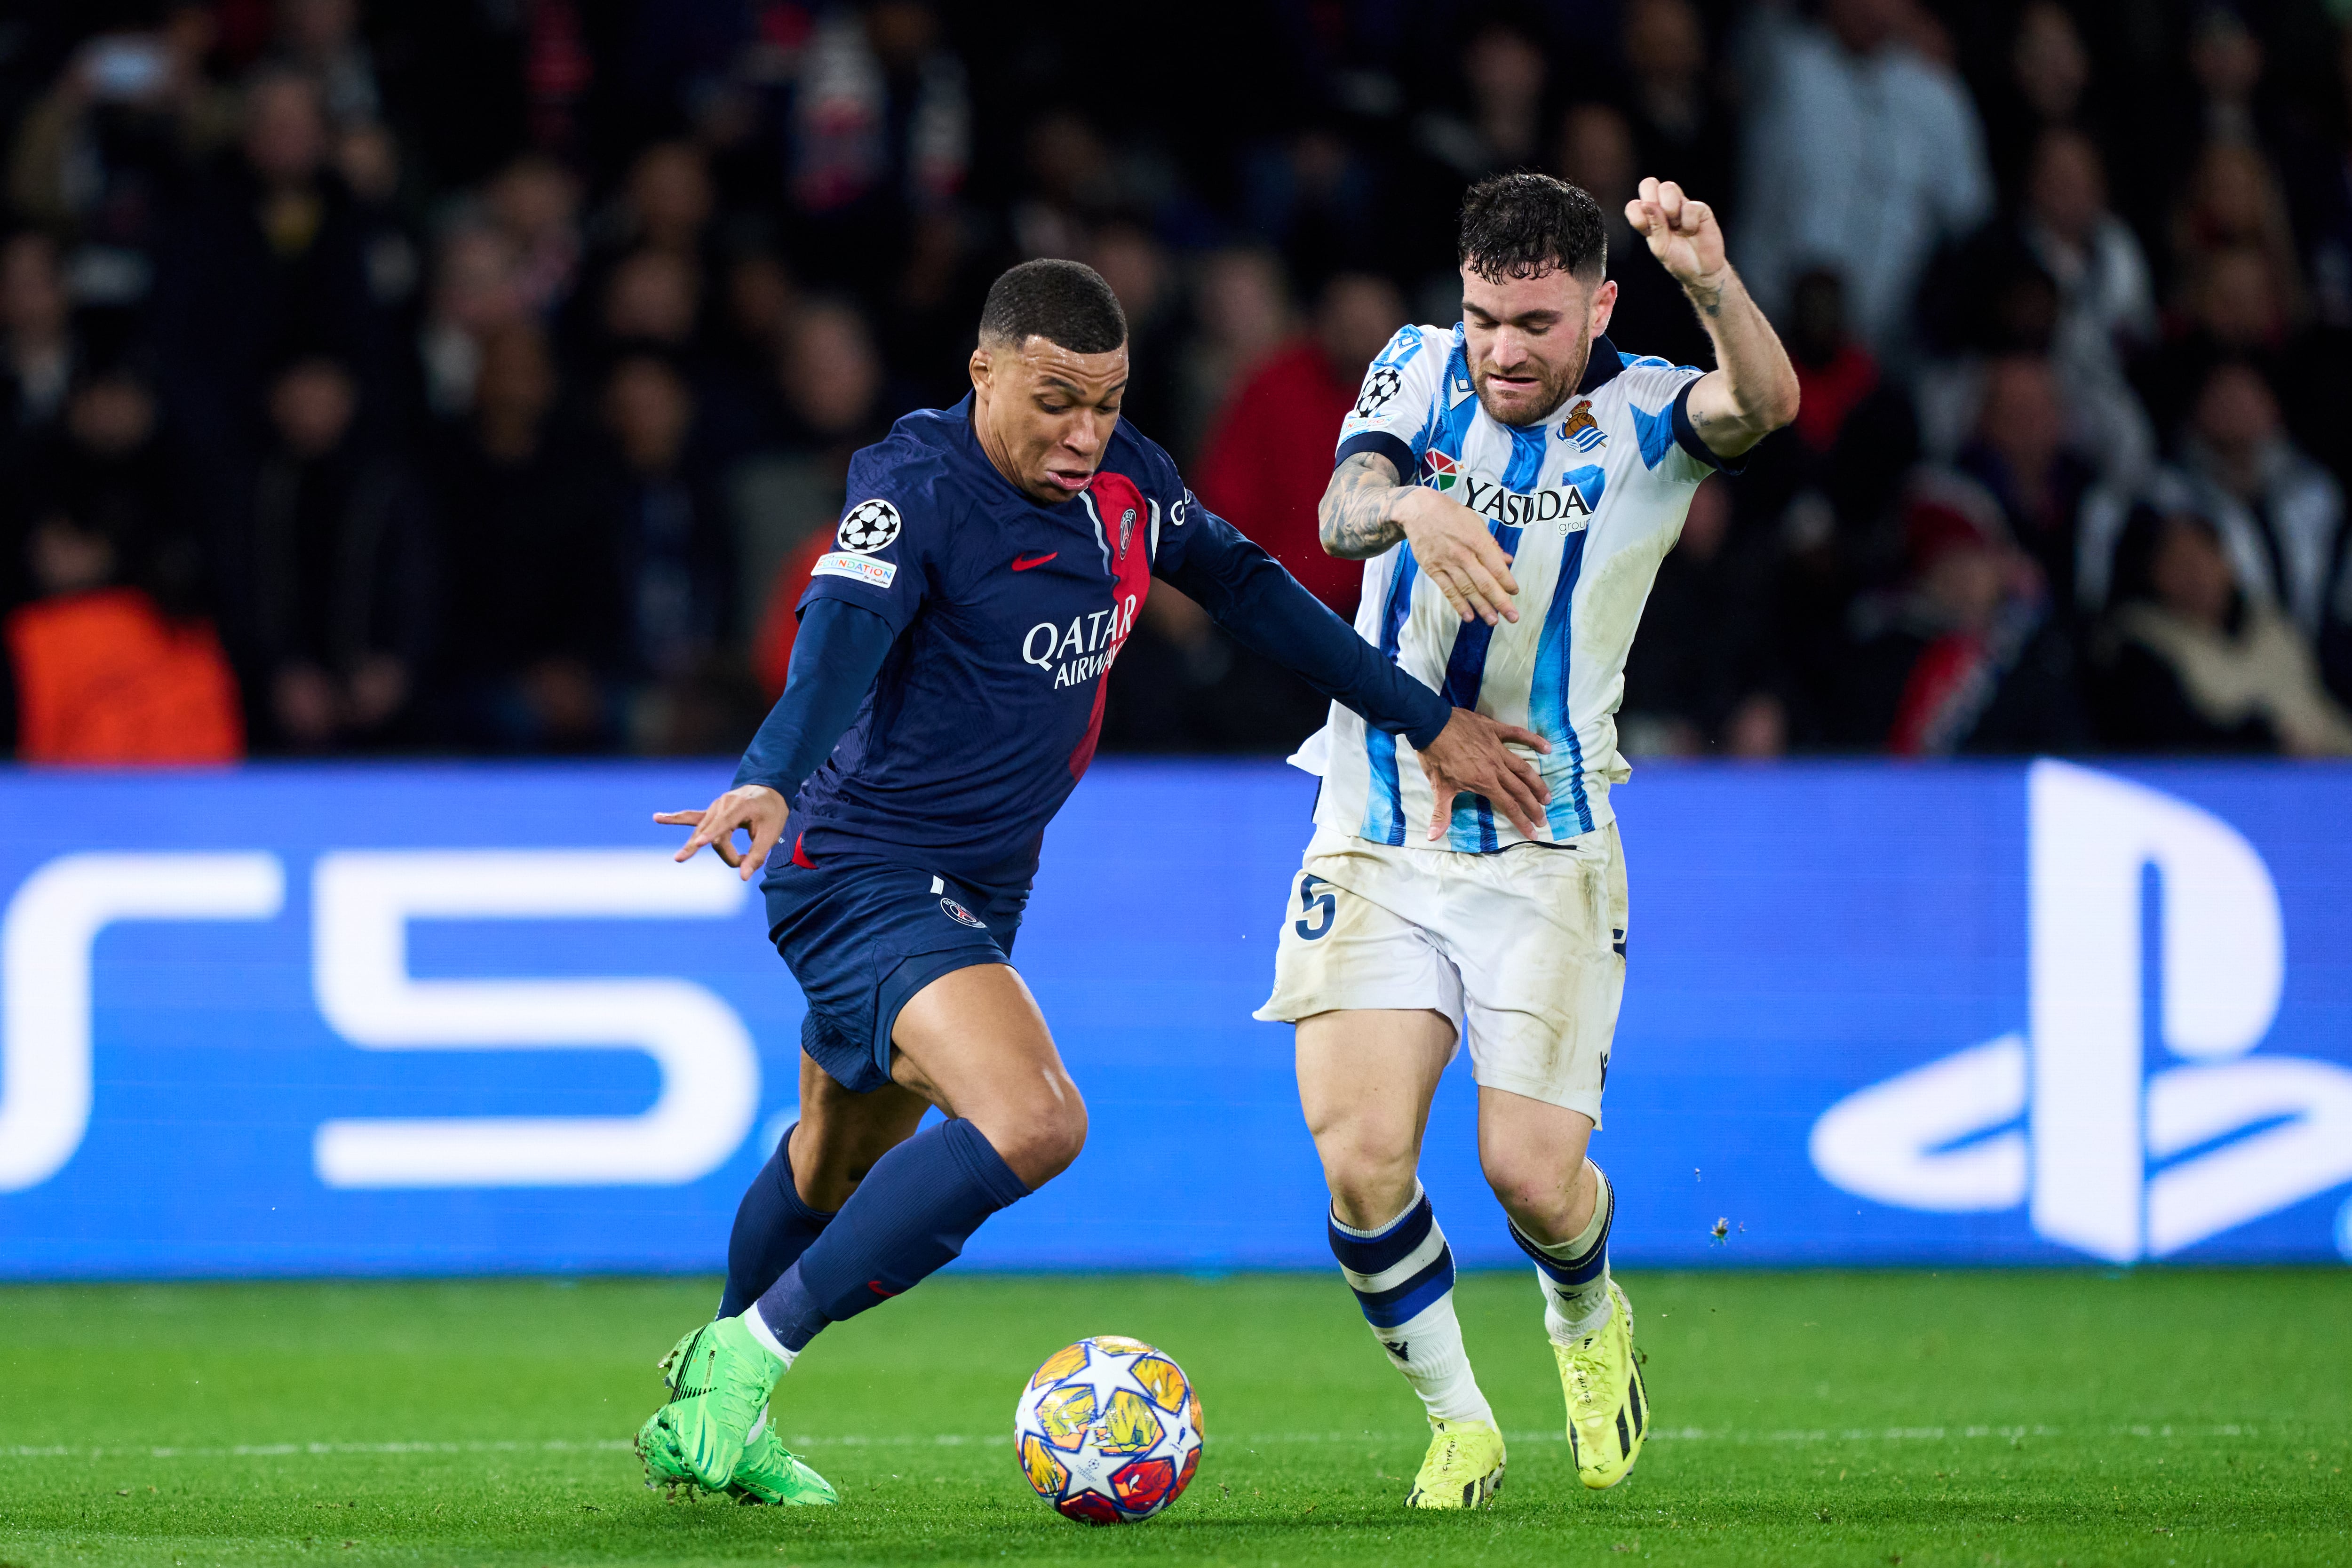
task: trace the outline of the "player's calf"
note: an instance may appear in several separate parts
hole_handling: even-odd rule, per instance
[[[1536,1240],[1513,1219],[1512,1237],[1535,1263],[1545,1302],[1545,1322],[1562,1382],[1569,1437],[1583,1485],[1599,1490],[1621,1481],[1637,1459],[1649,1423],[1648,1404],[1633,1347],[1630,1306],[1608,1271],[1607,1239],[1613,1215],[1613,1189],[1603,1173],[1592,1165],[1594,1193],[1590,1217],[1576,1235],[1556,1244]]]
[[[1473,1373],[1454,1306],[1454,1261],[1429,1200],[1416,1182],[1412,1200],[1401,1215],[1372,1230],[1348,1226],[1334,1214],[1328,1222],[1328,1242],[1361,1310],[1388,1359],[1421,1398],[1433,1431],[1432,1446],[1408,1500],[1409,1507],[1472,1508],[1481,1506],[1500,1484],[1504,1448],[1491,1409]]]

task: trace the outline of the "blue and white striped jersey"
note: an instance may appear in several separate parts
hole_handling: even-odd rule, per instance
[[[1554,748],[1541,763],[1551,791],[1547,839],[1564,842],[1612,821],[1608,788],[1631,772],[1616,751],[1614,721],[1629,650],[1659,563],[1678,537],[1694,489],[1720,462],[1696,436],[1685,405],[1700,370],[1619,353],[1605,337],[1595,340],[1582,384],[1543,425],[1514,428],[1494,420],[1475,398],[1459,326],[1404,326],[1370,367],[1357,405],[1342,424],[1337,458],[1369,450],[1389,457],[1401,472],[1483,514],[1514,565],[1520,620],[1494,626],[1461,621],[1402,542],[1367,563],[1356,630],[1409,673],[1462,706],[1540,733]],[[1523,838],[1484,798],[1457,797],[1445,837],[1427,839],[1433,798],[1412,750],[1335,704],[1328,721],[1291,761],[1325,779],[1315,815],[1318,825],[1389,844],[1491,853]]]

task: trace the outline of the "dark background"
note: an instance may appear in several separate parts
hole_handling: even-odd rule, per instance
[[[1468,181],[1501,168],[1543,167],[1589,185],[1613,214],[1642,174],[1675,178],[1711,203],[1805,378],[1806,415],[1699,496],[1634,647],[1621,727],[1632,754],[2352,750],[2352,595],[2342,502],[2352,381],[2352,36],[2339,5],[2177,5],[1285,4],[1109,8],[702,0],[230,0],[182,5],[75,2],[15,5],[0,25],[7,237],[0,260],[0,572],[14,742],[29,761],[182,760],[271,753],[726,752],[742,743],[782,680],[794,588],[837,513],[846,456],[908,408],[953,401],[987,282],[1027,255],[1078,256],[1112,279],[1134,324],[1133,420],[1176,454],[1201,493],[1347,615],[1357,573],[1316,550],[1312,506],[1362,363],[1400,321],[1454,321],[1452,212]],[[1318,721],[1319,704],[1160,588],[1112,687],[1108,750],[1283,751]],[[1673,287],[1619,225],[1617,345],[1705,365],[1708,344]]]

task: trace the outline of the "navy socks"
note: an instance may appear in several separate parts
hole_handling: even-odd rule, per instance
[[[729,1243],[727,1277],[718,1317],[735,1317],[767,1290],[825,1229],[835,1215],[812,1208],[797,1194],[788,1154],[794,1125],[781,1141],[775,1152],[747,1190],[739,1207]]]
[[[756,1301],[757,1316],[786,1352],[796,1352],[829,1322],[842,1321],[904,1291],[959,1256],[967,1239],[989,1215],[1028,1194],[1028,1190],[971,1122],[957,1118],[919,1132],[877,1160],[845,1206]],[[730,1269],[730,1299],[736,1284]]]

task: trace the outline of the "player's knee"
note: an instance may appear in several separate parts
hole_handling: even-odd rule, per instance
[[[1523,1147],[1482,1151],[1482,1168],[1490,1186],[1507,1213],[1519,1219],[1555,1220],[1572,1206],[1574,1179],[1583,1162],[1581,1147],[1572,1152],[1554,1148]]]
[[[1416,1162],[1411,1142],[1374,1139],[1332,1139],[1318,1142],[1334,1212],[1343,1224],[1360,1228],[1375,1228],[1394,1218],[1411,1203],[1416,1185]]]
[[[1073,1090],[1035,1102],[1012,1116],[1000,1127],[983,1129],[1007,1165],[1033,1190],[1055,1177],[1076,1161],[1084,1146],[1087,1131],[1087,1114],[1083,1103]]]

